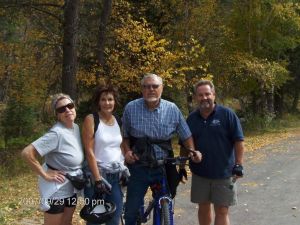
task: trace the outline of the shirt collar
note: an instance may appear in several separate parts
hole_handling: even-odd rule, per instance
[[[160,98],[158,106],[152,110],[149,110],[149,109],[146,104],[146,100],[145,102],[144,98],[142,98],[143,102],[142,100],[143,104],[143,106],[146,110],[151,111],[156,111],[160,109],[162,105],[162,99]]]

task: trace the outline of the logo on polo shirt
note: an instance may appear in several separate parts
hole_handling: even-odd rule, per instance
[[[210,126],[220,126],[221,124],[219,119],[213,119],[210,124]]]

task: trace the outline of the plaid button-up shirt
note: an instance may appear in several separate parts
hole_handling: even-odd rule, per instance
[[[152,139],[167,140],[171,139],[176,132],[178,134],[180,139],[184,141],[191,136],[190,130],[180,110],[174,103],[161,99],[158,107],[151,111],[147,107],[143,98],[142,98],[131,101],[127,104],[125,108],[122,120],[123,130],[123,134],[124,138],[128,138],[131,136],[138,138],[141,137],[148,137]],[[165,156],[165,151],[161,150],[156,144],[154,147],[157,160]]]

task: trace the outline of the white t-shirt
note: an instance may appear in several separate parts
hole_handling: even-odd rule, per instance
[[[45,162],[52,167],[58,170],[65,171],[70,171],[75,170],[81,168],[84,157],[79,128],[77,124],[73,124],[73,128],[68,128],[64,126],[61,122],[57,122],[47,133],[32,143],[32,144],[41,156],[45,156]]]
[[[105,124],[104,122],[100,120],[97,131],[96,130],[95,137],[95,143],[94,148],[96,160],[99,167],[110,167],[111,163],[115,162],[119,162],[123,163],[124,162],[124,158],[122,154],[120,146],[122,141],[122,138],[120,128],[115,118],[114,119],[114,125],[110,126]]]
[[[41,156],[45,156],[45,163],[58,170],[68,172],[77,170],[82,168],[82,163],[84,159],[84,155],[81,140],[79,128],[77,124],[73,124],[73,128],[68,128],[64,126],[61,122],[57,122],[47,133],[32,143],[32,144]],[[74,193],[74,188],[70,182],[68,182],[55,193],[51,198],[64,198],[71,197]]]

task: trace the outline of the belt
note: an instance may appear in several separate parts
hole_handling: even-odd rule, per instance
[[[46,163],[47,167],[52,170],[59,170],[55,168]]]

